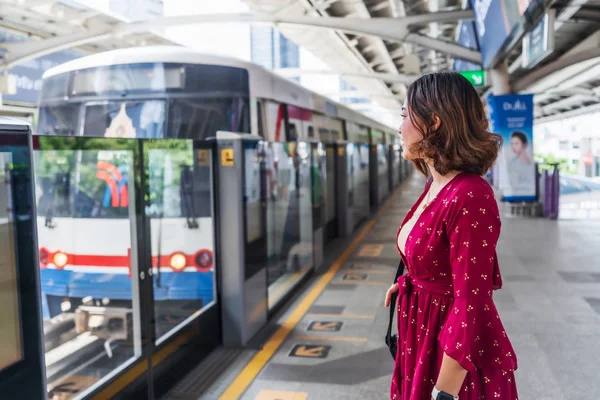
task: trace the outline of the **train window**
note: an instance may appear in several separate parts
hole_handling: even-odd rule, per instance
[[[216,131],[224,131],[250,133],[250,124],[248,99],[238,97],[221,99],[210,98],[188,99],[178,99],[172,100],[169,107],[168,136],[172,138],[191,139],[204,139],[216,136]]]
[[[257,102],[257,117],[258,133],[261,138],[265,137],[264,127],[263,108],[262,102],[258,101],[260,102]]]
[[[115,65],[88,69],[77,71],[73,74],[73,82],[71,91],[71,95],[81,95],[85,94],[96,95],[104,93],[124,93],[146,91],[165,91],[169,89],[181,89],[184,85],[184,73],[181,67],[172,65],[166,66],[160,62],[153,64],[135,64]]]
[[[86,106],[83,135],[86,136],[120,138],[162,138],[164,134],[165,103],[162,101],[153,100],[151,101],[113,101],[100,104],[91,104]]]
[[[39,120],[37,130],[37,134],[44,135],[54,135],[71,136],[75,135],[79,117],[79,104],[67,104],[69,105],[53,106],[41,106],[39,113]]]
[[[43,99],[51,99],[53,98],[62,100],[67,93],[69,77],[69,73],[63,73],[58,75],[49,77],[44,79],[42,83],[42,88],[40,98]]]

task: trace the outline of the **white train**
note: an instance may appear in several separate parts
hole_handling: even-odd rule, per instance
[[[255,208],[259,202],[259,172],[256,165],[247,164],[247,243],[259,240],[261,230],[267,232],[272,281],[282,274],[291,249],[302,241],[304,205],[295,200],[295,190],[306,191],[310,200],[316,186],[309,184],[311,171],[295,162],[302,142],[312,138],[326,144],[346,139],[351,173],[350,194],[359,217],[368,215],[369,202],[369,146],[375,147],[384,192],[389,190],[387,180],[388,162],[399,163],[399,156],[390,161],[390,145],[399,148],[395,130],[253,64],[229,58],[204,55],[182,47],[161,46],[115,50],[78,59],[53,68],[44,74],[34,152],[38,210],[38,229],[45,318],[80,309],[130,309],[132,298],[130,255],[135,185],[145,184],[151,251],[151,269],[138,265],[139,271],[149,270],[152,276],[156,306],[173,311],[164,313],[167,320],[187,317],[213,303],[216,297],[214,266],[215,238],[214,209],[211,203],[212,171],[206,150],[198,142],[215,136],[217,131],[249,133],[262,138],[267,145],[266,169],[269,210],[266,220],[261,222]],[[327,188],[319,189],[326,202],[327,229],[333,230],[335,215],[333,153],[328,150],[326,155]],[[102,330],[87,323],[87,329]]]

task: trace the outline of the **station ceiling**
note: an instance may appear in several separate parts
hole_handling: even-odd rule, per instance
[[[454,56],[438,43],[456,42],[458,21],[416,23],[409,26],[410,33],[437,40],[438,46],[428,46],[421,40],[419,44],[381,38],[370,35],[276,23],[277,28],[288,38],[310,51],[357,89],[359,96],[367,97],[393,114],[398,114],[406,92],[406,83],[373,77],[370,73],[415,77],[428,72],[451,68]],[[543,0],[547,6],[556,10],[555,37],[555,48],[553,53],[532,70],[521,67],[521,45],[517,44],[507,55],[512,86],[515,91],[535,94],[536,120],[541,122],[600,110],[600,0]],[[71,0],[0,0],[0,28],[29,36],[31,40],[42,40],[102,31],[127,23],[123,18],[93,9]],[[319,18],[343,17],[348,18],[400,18],[440,12],[457,11],[466,8],[467,1],[457,0],[244,0],[253,11],[285,18],[308,16]],[[93,52],[125,47],[162,44],[173,44],[160,31],[135,29],[118,35],[110,35],[99,40],[74,42],[69,46]],[[483,96],[491,92],[483,88]],[[351,77],[348,71],[359,73]]]

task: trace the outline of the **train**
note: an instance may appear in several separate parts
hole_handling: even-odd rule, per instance
[[[115,50],[86,56],[52,68],[43,75],[38,120],[33,139],[33,160],[43,315],[46,329],[66,315],[73,316],[77,334],[90,334],[106,340],[109,355],[112,341],[132,341],[136,334],[135,315],[144,312],[138,293],[149,293],[154,302],[157,341],[176,331],[216,303],[218,260],[216,234],[215,173],[210,144],[220,131],[243,134],[259,139],[263,147],[262,166],[245,165],[246,238],[249,244],[260,236],[261,226],[267,225],[269,285],[284,279],[299,279],[297,258],[289,255],[301,248],[308,212],[319,197],[323,199],[326,237],[335,236],[335,195],[335,175],[333,143],[348,154],[348,192],[356,223],[367,218],[373,201],[369,180],[379,175],[378,199],[386,197],[399,182],[400,146],[396,130],[277,75],[258,65],[232,58],[203,54],[180,46],[152,46]],[[321,143],[318,171],[303,165],[312,143]],[[259,221],[258,205],[266,195],[268,206],[266,221]],[[283,294],[290,290],[290,283],[276,289]]]

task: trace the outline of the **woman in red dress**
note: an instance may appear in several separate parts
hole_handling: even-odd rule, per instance
[[[516,356],[492,299],[492,292],[502,285],[495,248],[500,234],[501,221],[493,190],[482,177],[492,165],[501,146],[501,137],[488,131],[488,122],[481,99],[470,83],[458,73],[442,72],[422,76],[408,88],[400,131],[403,141],[403,158],[413,161],[418,170],[430,178],[423,193],[404,219],[398,231],[397,246],[408,272],[388,289],[385,306],[389,306],[391,294],[398,291],[398,346],[390,393],[391,399],[402,400],[460,399],[465,400],[518,400],[514,372],[518,366]]]

